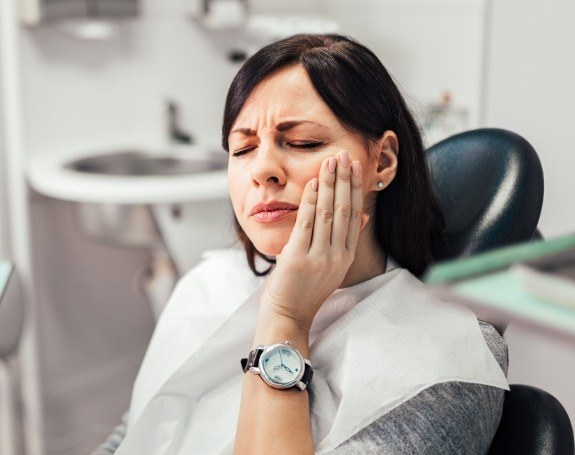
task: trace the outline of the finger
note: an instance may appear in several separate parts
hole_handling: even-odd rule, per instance
[[[334,192],[334,214],[331,241],[332,247],[337,247],[344,248],[346,245],[346,239],[348,235],[348,231],[351,212],[351,190],[350,186],[351,172],[348,152],[344,150],[339,153],[339,160],[336,175],[336,180]]]
[[[362,228],[363,202],[364,199],[362,185],[362,169],[359,161],[354,161],[352,164],[351,181],[351,213],[345,246],[350,250],[355,250],[360,233]]]
[[[324,248],[329,248],[331,236],[333,217],[334,186],[336,177],[337,161],[335,157],[330,157],[322,163],[318,180],[319,184],[317,206],[313,232],[311,250],[316,248],[320,251],[325,251]]]
[[[296,252],[306,254],[309,250],[311,243],[317,204],[318,196],[317,186],[319,185],[316,177],[306,184],[299,207],[295,223],[287,245]]]
[[[360,232],[363,231],[363,230],[369,221],[370,217],[370,215],[364,213],[362,216],[361,226],[360,228]]]

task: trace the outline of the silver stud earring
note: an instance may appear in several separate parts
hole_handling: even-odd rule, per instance
[[[384,185],[383,182],[379,181],[377,184],[378,189],[379,188],[383,188]]]

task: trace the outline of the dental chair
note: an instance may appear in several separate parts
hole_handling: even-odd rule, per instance
[[[543,200],[543,171],[538,157],[532,146],[517,134],[501,129],[478,129],[455,135],[429,148],[427,152],[427,159],[433,188],[444,215],[446,226],[446,244],[438,259],[449,259],[468,256],[502,246],[527,241],[540,236],[537,227]],[[490,450],[490,454],[522,454],[571,455],[575,453],[573,434],[571,423],[562,405],[550,394],[540,389],[525,385],[510,385],[510,391],[506,392],[502,418]],[[502,333],[506,327],[495,327]]]
[[[10,360],[16,353],[22,331],[24,314],[23,304],[19,281],[13,265],[0,258],[0,455],[15,455],[19,453],[17,445],[18,422],[15,416],[15,406],[14,393]]]

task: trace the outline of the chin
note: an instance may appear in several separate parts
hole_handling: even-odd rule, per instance
[[[282,243],[278,242],[269,243],[265,243],[261,242],[253,242],[257,250],[266,256],[270,256],[274,257],[280,255],[284,247],[287,242]]]
[[[249,236],[256,249],[263,254],[274,257],[280,254],[287,243],[289,239],[289,235],[285,236],[277,232],[270,232],[262,233],[260,232],[253,236],[249,234]]]

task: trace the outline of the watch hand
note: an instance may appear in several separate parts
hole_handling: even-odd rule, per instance
[[[293,374],[292,370],[287,367],[288,366],[282,365],[286,371],[287,371],[291,374]]]

